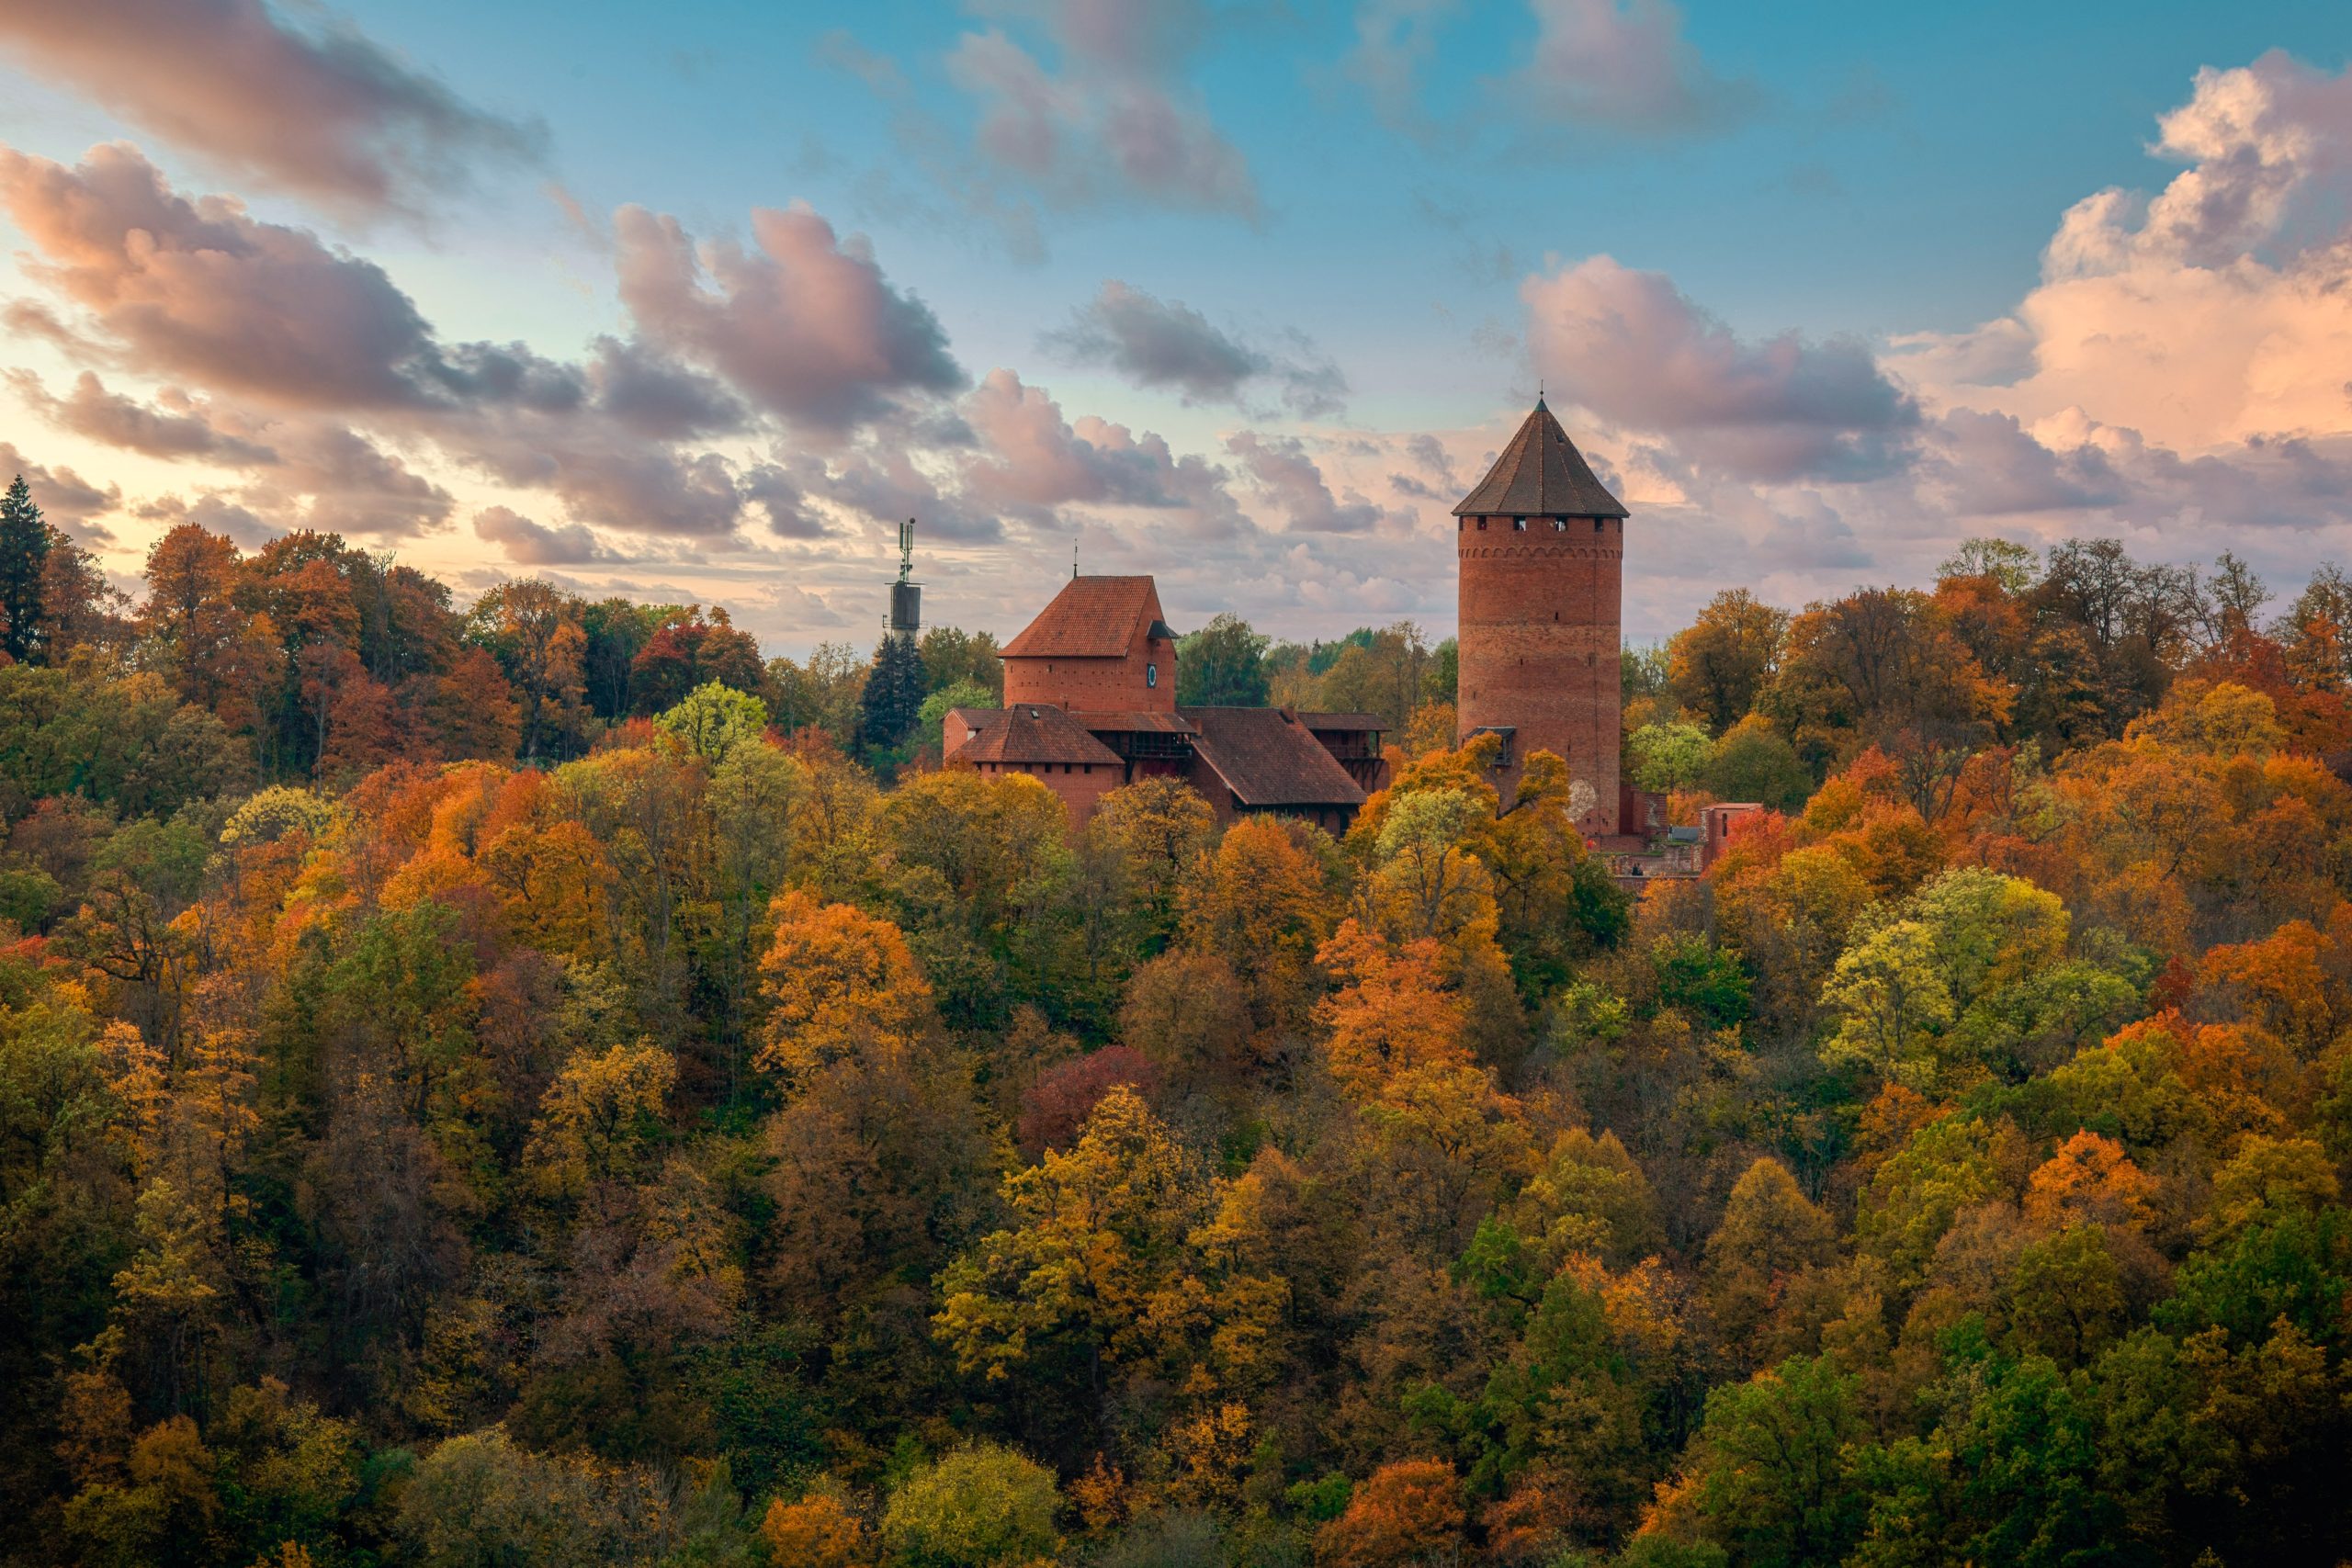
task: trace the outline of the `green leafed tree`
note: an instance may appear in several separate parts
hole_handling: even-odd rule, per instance
[[[921,708],[928,694],[922,660],[915,642],[906,637],[887,635],[878,646],[860,700],[859,744],[870,756],[895,752],[912,738],[920,719]]]
[[[1204,627],[1180,639],[1178,646],[1178,701],[1186,706],[1263,706],[1270,700],[1270,683],[1263,658],[1271,639],[1255,632],[1247,622],[1229,613],[1221,613]]]
[[[0,499],[0,647],[15,662],[32,662],[44,646],[45,624],[42,589],[45,566],[51,544],[51,533],[22,474],[17,474]]]

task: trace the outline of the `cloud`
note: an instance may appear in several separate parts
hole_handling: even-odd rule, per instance
[[[507,560],[526,566],[580,565],[615,559],[591,530],[575,523],[550,529],[504,506],[492,506],[475,513],[471,526],[476,537],[499,546]]]
[[[977,503],[1040,512],[1073,503],[1141,508],[1183,514],[1194,527],[1210,532],[1230,529],[1239,514],[1225,487],[1226,472],[1196,456],[1176,457],[1163,437],[1086,415],[1072,424],[1045,389],[1024,386],[1016,372],[1001,368],[991,372],[960,407],[980,445],[962,464],[963,488]]]
[[[1365,92],[1376,113],[1391,127],[1424,134],[1431,128],[1419,102],[1421,77],[1434,54],[1439,26],[1457,9],[1457,0],[1366,0],[1357,7],[1354,19],[1355,43],[1340,63],[1341,73]]]
[[[476,108],[336,17],[307,30],[291,26],[262,0],[12,0],[0,9],[0,39],[42,75],[65,81],[119,115],[259,182],[355,209],[411,209],[425,195],[462,186],[474,164],[533,160],[543,139],[538,129]]]
[[[2244,68],[2199,71],[2190,102],[2163,118],[2154,153],[2191,162],[2153,199],[2112,188],[2086,198],[2064,214],[2044,256],[2043,279],[2010,314],[1961,334],[1917,334],[1897,342],[1889,361],[1933,402],[1962,403],[2012,413],[2030,425],[2075,409],[2162,446],[2188,451],[2260,437],[2314,436],[2352,430],[2352,238],[2342,220],[2352,156],[2352,72],[2327,77],[2274,52]]]
[[[251,467],[277,462],[277,455],[266,446],[216,428],[203,409],[173,388],[165,389],[166,407],[157,409],[106,388],[95,372],[82,371],[68,397],[59,399],[31,372],[19,369],[6,373],[11,388],[30,411],[51,424],[96,442],[165,460],[203,459],[234,467]]]
[[[237,502],[266,525],[330,527],[394,537],[446,526],[452,498],[390,449],[423,450],[506,486],[551,493],[576,525],[729,545],[749,506],[785,537],[809,537],[822,526],[786,494],[777,468],[697,448],[703,440],[755,434],[782,418],[831,439],[899,409],[897,393],[953,391],[963,379],[928,309],[891,288],[860,241],[837,242],[825,220],[804,209],[753,214],[758,250],[692,245],[674,221],[625,209],[616,223],[616,260],[636,333],[596,338],[584,365],[550,360],[521,344],[445,343],[382,269],[295,228],[258,221],[227,198],[179,196],[134,148],[109,145],[73,168],[0,149],[0,198],[34,244],[27,274],[76,308],[69,320],[33,301],[18,302],[11,320],[86,361],[203,389],[210,400],[167,389],[156,407],[110,390],[92,373],[63,398],[19,378],[33,410],[69,430],[130,449],[247,471]]]
[[[40,254],[27,265],[28,275],[84,308],[97,352],[136,367],[286,403],[364,408],[413,407],[431,400],[423,374],[436,354],[428,326],[413,304],[375,264],[329,250],[308,231],[252,220],[234,200],[211,197],[194,203],[168,190],[161,174],[134,147],[100,145],[75,169],[0,147],[0,202]]]
[[[1210,323],[1202,313],[1180,301],[1164,300],[1117,279],[1108,279],[1091,300],[1075,310],[1070,325],[1044,334],[1042,344],[1074,363],[1107,366],[1141,387],[1176,389],[1187,403],[1239,402],[1251,384],[1267,381],[1278,386],[1282,401],[1299,418],[1325,418],[1340,411],[1347,383],[1339,369],[1299,336],[1297,358],[1281,357],[1242,342]]]
[[[450,493],[359,432],[331,421],[308,420],[285,423],[270,429],[276,463],[258,471],[238,499],[262,516],[286,526],[398,539],[436,531],[447,524],[453,503]]]
[[[928,307],[888,284],[862,236],[840,241],[829,222],[806,207],[752,210],[752,250],[723,239],[696,244],[676,220],[629,205],[615,215],[615,240],[621,298],[644,339],[710,367],[750,401],[799,427],[837,434],[890,410],[895,393],[953,391],[966,380]]]
[[[1408,526],[1410,515],[1388,513],[1351,489],[1336,496],[1318,466],[1299,439],[1242,432],[1227,438],[1227,450],[1236,457],[1261,497],[1282,513],[1290,530],[1315,533],[1354,534],[1367,532],[1392,519]]]
[[[718,379],[674,362],[644,344],[604,336],[596,340],[587,377],[598,406],[631,432],[653,439],[671,440],[740,433],[749,424],[749,412]]]
[[[97,487],[69,468],[46,466],[31,460],[12,444],[0,440],[0,485],[20,475],[26,479],[34,502],[51,524],[76,527],[100,541],[112,537],[106,530],[95,525],[95,520],[120,508],[122,498],[119,486]]]
[[[358,432],[332,420],[288,417],[262,418],[198,401],[178,388],[165,388],[153,406],[110,389],[92,372],[81,372],[68,396],[58,399],[31,373],[16,370],[6,378],[27,407],[48,423],[92,441],[168,461],[189,461],[244,471],[250,476],[239,500],[248,510],[275,525],[400,538],[435,530],[447,521],[452,500],[447,491]]]
[[[1127,201],[1257,218],[1258,194],[1246,158],[1216,130],[1194,92],[1179,83],[1179,71],[1210,32],[1208,14],[1197,5],[1146,0],[1063,0],[1055,4],[996,6],[992,14],[1036,23],[1061,58],[1057,72],[999,29],[965,35],[945,60],[950,80],[979,104],[974,145],[989,164],[1026,180],[1055,206],[1080,207]]]
[[[769,533],[784,539],[810,540],[825,537],[831,531],[821,518],[810,511],[803,474],[793,470],[813,468],[820,480],[823,475],[822,463],[804,457],[794,460],[791,467],[772,463],[754,466],[743,479],[741,488],[746,503],[758,506],[767,516]]]
[[[245,550],[255,550],[286,532],[286,527],[276,525],[218,492],[203,492],[192,502],[174,494],[161,497],[134,508],[134,515],[164,530],[185,524],[192,524],[209,532],[225,536]]]
[[[1907,394],[1882,371],[1865,344],[1845,339],[1813,344],[1792,333],[1758,343],[1746,342],[1684,296],[1664,274],[1629,270],[1605,255],[1546,275],[1531,276],[1521,286],[1537,359],[1561,394],[1622,428],[1669,436],[1686,455],[1747,479],[1863,478],[1894,470],[1905,461],[1919,412]]]
[[[1752,82],[1719,76],[1683,37],[1681,11],[1668,0],[1530,0],[1538,28],[1530,61],[1503,85],[1511,103],[1538,117],[1635,135],[1679,134],[1718,129],[1752,113],[1761,97]]]

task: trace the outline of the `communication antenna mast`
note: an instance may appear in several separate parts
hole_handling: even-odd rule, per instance
[[[889,611],[885,628],[890,636],[909,640],[916,638],[921,629],[921,585],[911,579],[915,519],[910,517],[899,529],[899,562],[897,577],[891,585]]]

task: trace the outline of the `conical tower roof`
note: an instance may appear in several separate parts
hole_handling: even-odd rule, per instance
[[[1539,401],[1479,484],[1453,511],[1455,515],[1551,515],[1626,517],[1628,510],[1604,488],[1540,396]]]

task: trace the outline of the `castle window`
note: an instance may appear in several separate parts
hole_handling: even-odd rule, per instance
[[[1158,682],[1157,667],[1156,662],[1150,662],[1147,664],[1146,676],[1146,682],[1148,688],[1156,688]]]
[[[1479,531],[1486,531],[1487,525],[1487,520],[1484,517],[1480,517],[1477,521],[1477,527]]]
[[[1593,520],[1595,532],[1602,531],[1605,525],[1605,520],[1596,516]]]
[[[1513,525],[1514,531],[1526,531],[1528,519],[1522,516],[1513,518]]]
[[[1555,517],[1550,520],[1555,532],[1565,532],[1566,525],[1566,519],[1563,517]]]

